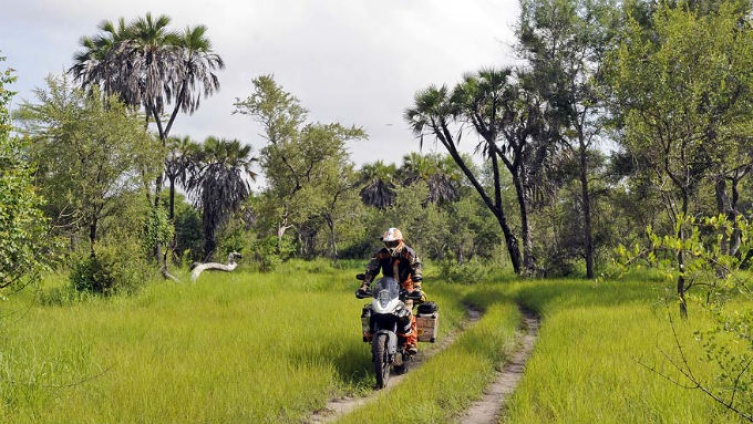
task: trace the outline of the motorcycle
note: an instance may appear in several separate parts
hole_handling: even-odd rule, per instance
[[[411,360],[412,356],[405,346],[405,337],[399,337],[397,333],[406,334],[411,332],[412,318],[412,310],[405,305],[405,300],[420,300],[423,293],[419,290],[409,291],[402,289],[398,281],[391,277],[383,277],[372,284],[371,293],[358,289],[355,296],[361,300],[372,296],[372,302],[364,306],[362,312],[363,342],[371,342],[372,357],[378,389],[385,388],[392,370],[396,374],[401,374],[407,372],[408,364]],[[355,277],[360,280],[364,280],[364,275],[360,274]]]

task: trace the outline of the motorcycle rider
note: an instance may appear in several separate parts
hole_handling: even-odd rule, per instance
[[[359,290],[365,293],[368,292],[371,283],[381,270],[383,276],[395,278],[401,284],[402,288],[410,292],[416,291],[420,293],[422,284],[422,264],[415,251],[404,243],[401,231],[397,228],[388,228],[380,238],[385,247],[376,252],[367,265],[363,282]],[[407,299],[405,302],[407,310],[411,312],[411,332],[407,334],[398,334],[405,339],[406,349],[412,354],[417,353],[417,341],[416,318],[412,315],[413,300]]]

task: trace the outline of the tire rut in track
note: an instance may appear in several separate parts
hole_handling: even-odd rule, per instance
[[[327,423],[335,420],[359,407],[364,405],[376,398],[380,393],[390,389],[401,383],[407,374],[391,375],[385,388],[360,397],[347,396],[330,400],[324,409],[314,412],[305,422],[311,424]],[[466,307],[467,319],[460,324],[459,328],[446,335],[441,342],[426,350],[422,350],[414,357],[409,366],[409,373],[418,368],[431,357],[447,348],[454,342],[456,337],[468,328],[472,324],[479,320],[482,313],[470,306]]]
[[[513,393],[524,373],[527,360],[531,356],[535,342],[538,336],[538,330],[541,320],[531,311],[520,307],[523,316],[524,332],[520,346],[506,363],[501,372],[497,372],[497,376],[492,384],[485,389],[483,398],[475,403],[459,418],[459,422],[466,424],[492,424],[498,422],[508,396]]]

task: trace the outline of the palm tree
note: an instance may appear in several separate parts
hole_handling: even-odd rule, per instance
[[[164,110],[164,105],[170,100],[172,88],[171,82],[175,79],[178,63],[177,47],[179,40],[178,34],[167,29],[171,19],[165,15],[161,15],[155,19],[148,12],[146,17],[135,20],[129,27],[130,38],[120,46],[121,56],[119,61],[120,65],[126,67],[123,71],[125,84],[123,88],[128,95],[133,96],[128,103],[142,103],[148,115],[152,115],[159,126],[159,116]],[[160,137],[164,133],[160,128]],[[167,138],[165,133],[163,141]]]
[[[258,159],[251,155],[251,146],[242,146],[238,140],[229,141],[209,136],[205,141],[198,171],[188,182],[188,189],[196,194],[197,206],[202,208],[202,217],[205,239],[204,251],[205,255],[205,260],[209,260],[216,248],[216,231],[226,220],[233,213],[237,212],[243,203],[251,195],[249,180],[255,180],[257,174],[250,169]]]
[[[425,182],[429,189],[429,197],[427,200],[432,203],[452,201],[456,200],[459,196],[459,185],[460,177],[457,168],[451,158],[447,156],[443,157],[437,154],[423,155],[413,152],[403,157],[403,164],[399,171],[403,178],[403,185],[406,186],[410,185],[417,181],[421,180]]]
[[[123,94],[120,67],[114,59],[117,54],[120,45],[131,38],[125,21],[122,17],[116,25],[110,21],[104,21],[98,26],[102,33],[91,37],[86,36],[81,38],[80,43],[85,49],[74,54],[74,64],[68,71],[73,77],[75,81],[80,81],[82,88],[86,88],[96,84],[100,86],[103,95],[107,97],[115,94],[119,95],[122,101],[127,103],[126,98]]]
[[[155,18],[148,12],[144,18],[140,18],[127,25],[122,17],[117,25],[105,20],[99,27],[103,33],[92,38],[83,37],[81,43],[85,50],[74,55],[75,64],[70,70],[76,80],[80,81],[83,86],[96,83],[107,87],[106,94],[117,93],[126,104],[144,107],[148,119],[154,119],[161,139],[165,143],[178,112],[193,113],[200,105],[201,94],[208,96],[219,90],[220,84],[214,70],[224,69],[224,60],[211,50],[211,42],[206,36],[207,26],[187,27],[182,34],[167,29],[171,19],[164,15]],[[162,116],[167,104],[174,104],[168,119],[163,125]]]
[[[368,206],[384,209],[392,205],[396,197],[394,179],[396,178],[397,170],[395,164],[385,165],[382,161],[378,161],[372,164],[365,164],[360,171],[363,187],[359,193],[363,203]]]
[[[102,33],[93,37],[85,37],[80,41],[85,50],[74,55],[74,64],[69,71],[82,86],[97,84],[103,86],[106,95],[116,94],[128,105],[144,108],[147,127],[151,119],[155,123],[163,148],[167,147],[167,140],[178,112],[192,113],[199,107],[201,94],[208,96],[219,90],[219,81],[213,70],[225,68],[221,57],[211,51],[211,44],[206,37],[206,27],[186,28],[183,35],[167,29],[171,19],[163,14],[155,18],[148,12],[144,18],[139,18],[127,25],[124,19],[120,19],[117,26],[107,20],[98,26]],[[155,181],[153,205],[160,208],[160,193],[164,185],[164,172],[159,172]],[[166,123],[162,121],[165,107],[170,104],[174,105]],[[156,246],[155,253],[159,261],[164,261],[160,246]],[[166,263],[162,262],[163,272]]]
[[[460,107],[460,118],[472,124],[474,129],[482,138],[477,150],[482,151],[485,156],[502,162],[511,176],[516,193],[521,222],[523,245],[523,262],[527,271],[533,272],[536,268],[533,252],[533,240],[530,226],[529,213],[533,189],[533,177],[540,171],[550,149],[550,144],[544,134],[542,106],[537,96],[522,88],[522,84],[516,82],[511,68],[496,69],[488,68],[465,76],[463,82],[456,87],[454,95]],[[528,77],[524,73],[522,78]]]
[[[177,71],[178,77],[175,87],[175,105],[168,122],[165,131],[168,135],[179,109],[186,113],[192,114],[200,106],[201,94],[207,97],[219,90],[220,86],[219,80],[214,71],[224,69],[225,65],[221,57],[211,50],[211,41],[206,37],[207,27],[200,25],[193,28],[187,27],[178,41],[179,55],[182,61]]]
[[[487,157],[492,167],[493,173],[493,194],[490,196],[457,148],[462,132],[453,133],[455,120],[461,113],[465,103],[456,92],[452,94],[446,86],[439,87],[431,86],[415,94],[414,107],[406,110],[404,117],[411,127],[415,135],[419,137],[422,144],[424,135],[433,136],[440,142],[480,196],[489,210],[494,214],[503,232],[514,271],[520,274],[521,266],[521,261],[517,238],[512,231],[502,204],[502,190],[499,171],[499,158],[496,150],[489,150]]]
[[[168,138],[168,156],[166,160],[165,174],[169,185],[169,218],[172,222],[174,218],[175,200],[175,187],[176,183],[180,184],[187,189],[188,182],[191,177],[198,172],[198,165],[201,158],[202,146],[194,142],[190,137],[186,136],[181,138],[177,137],[172,137]]]
[[[74,64],[69,71],[82,86],[97,84],[104,87],[104,95],[117,94],[125,104],[138,107],[143,105],[148,120],[162,113],[173,92],[172,82],[176,80],[176,74],[178,61],[176,53],[180,38],[177,34],[166,29],[171,19],[164,15],[154,18],[149,12],[144,18],[140,18],[127,25],[122,17],[116,25],[109,21],[102,22],[98,28],[103,32],[95,36],[82,38],[81,43],[85,50],[74,55]],[[160,127],[160,136],[164,135]]]

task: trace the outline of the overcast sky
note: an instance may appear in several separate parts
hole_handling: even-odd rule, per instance
[[[104,20],[115,21],[121,17],[129,21],[150,12],[155,15],[165,14],[172,18],[171,28],[181,30],[187,26],[206,25],[213,49],[226,62],[226,69],[218,73],[221,85],[220,92],[202,101],[200,109],[193,116],[179,115],[170,135],[189,135],[199,142],[209,135],[240,140],[253,146],[256,153],[264,145],[258,128],[248,116],[232,115],[234,99],[251,95],[253,77],[273,73],[276,80],[287,91],[298,97],[313,121],[361,126],[368,132],[369,140],[349,143],[352,160],[359,165],[377,160],[400,164],[403,155],[420,148],[401,116],[411,105],[415,92],[431,84],[456,84],[464,73],[490,66],[501,66],[513,63],[510,48],[514,41],[513,30],[519,11],[518,0],[246,0],[240,1],[152,0],[12,0],[4,3],[0,15],[0,55],[7,57],[0,69],[14,68],[19,81],[10,88],[18,92],[15,103],[22,99],[33,100],[32,88],[44,86],[44,77],[51,73],[59,74],[70,67],[81,37],[98,34],[98,24]],[[434,143],[424,143],[424,153],[434,151]]]

